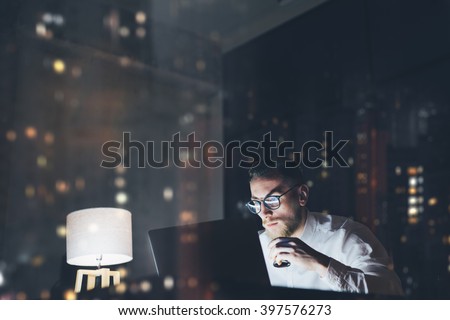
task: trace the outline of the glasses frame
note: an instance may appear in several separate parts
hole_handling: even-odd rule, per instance
[[[246,203],[246,206],[251,213],[254,214],[259,214],[261,211],[262,206],[261,201],[267,209],[272,210],[277,210],[281,205],[281,203],[280,198],[292,190],[296,187],[300,186],[300,184],[296,184],[280,195],[272,195],[270,194],[265,197],[262,201],[260,200],[250,200],[250,201]],[[278,206],[276,208],[272,208],[267,205],[266,203],[266,199],[270,197],[274,197],[277,198],[278,202]],[[259,209],[257,212],[253,212],[250,208],[250,203],[253,202],[259,203]]]

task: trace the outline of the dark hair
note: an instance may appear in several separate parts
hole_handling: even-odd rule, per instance
[[[274,179],[281,179],[286,182],[302,184],[304,183],[304,180],[301,168],[299,166],[293,167],[287,167],[286,162],[281,160],[277,160],[274,166],[269,166],[263,161],[255,165],[249,169],[249,181],[255,178]]]

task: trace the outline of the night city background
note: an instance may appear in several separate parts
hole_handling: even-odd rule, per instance
[[[450,293],[450,39],[450,0],[362,0],[145,0],[15,1],[0,2],[0,299],[25,299],[74,298],[70,282],[60,295],[54,295],[55,285],[61,286],[61,271],[69,267],[65,264],[66,214],[87,207],[122,207],[133,213],[133,261],[119,267],[126,284],[156,273],[149,254],[147,231],[151,229],[220,219],[251,218],[244,205],[250,196],[246,170],[238,167],[239,156],[233,157],[233,168],[178,168],[173,165],[163,169],[137,168],[135,153],[128,154],[132,168],[105,169],[100,167],[102,145],[109,140],[121,141],[123,132],[131,132],[132,140],[166,142],[178,131],[184,137],[194,131],[198,141],[261,141],[264,134],[270,132],[277,141],[293,141],[297,149],[308,140],[324,141],[324,131],[333,131],[335,140],[349,140],[342,153],[350,168],[324,166],[304,171],[311,193],[309,210],[351,217],[370,227],[387,249],[408,299],[450,299]],[[150,290],[148,283],[120,290]],[[181,155],[185,160],[193,156],[193,149],[188,149]],[[186,286],[196,287],[196,279],[188,279]],[[155,159],[162,155],[156,149]]]

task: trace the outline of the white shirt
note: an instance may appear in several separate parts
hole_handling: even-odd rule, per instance
[[[308,212],[304,230],[300,237],[307,245],[331,258],[326,276],[321,278],[318,273],[294,265],[284,268],[277,268],[273,266],[273,261],[268,258],[268,245],[271,240],[263,231],[260,235],[260,240],[263,251],[270,280],[272,286],[353,292],[362,293],[401,294],[403,293],[399,279],[393,270],[391,261],[382,245],[366,226],[344,217],[320,214],[321,213]]]

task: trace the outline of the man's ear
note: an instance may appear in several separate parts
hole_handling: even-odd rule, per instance
[[[299,199],[299,202],[300,206],[306,206],[309,196],[309,189],[307,185],[303,184],[299,186],[297,190]]]

